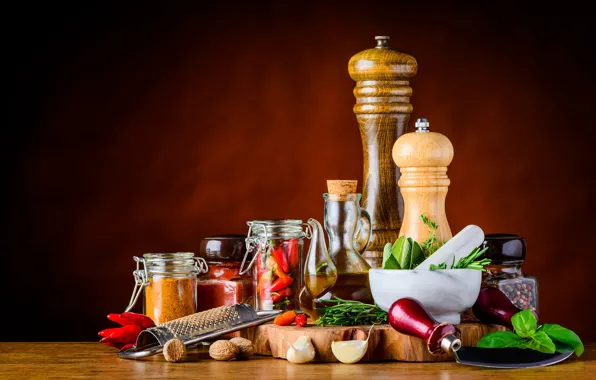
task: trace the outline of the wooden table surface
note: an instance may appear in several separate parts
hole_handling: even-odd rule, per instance
[[[552,379],[596,379],[596,345],[587,346],[584,355],[578,359],[574,357],[556,365],[535,369],[505,370],[494,370],[460,365],[453,362],[437,363],[414,363],[392,362],[356,364],[351,365],[331,363],[294,365],[285,360],[257,356],[247,361],[218,362],[210,359],[205,352],[193,352],[188,356],[189,361],[181,363],[167,363],[160,354],[143,360],[125,360],[117,358],[115,350],[96,343],[0,343],[0,379],[40,378],[44,379],[65,378],[116,378],[120,379],[131,378],[143,379],[172,378],[215,379],[288,379],[313,380],[318,378],[326,380],[335,379],[397,379],[403,377],[409,380],[420,379],[458,380],[473,379],[522,379],[537,378],[541,380]]]

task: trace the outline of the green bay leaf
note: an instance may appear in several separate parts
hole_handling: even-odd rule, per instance
[[[392,252],[392,246],[389,242],[384,246],[383,259],[382,268],[385,269],[400,269],[400,267],[397,261],[393,255]]]

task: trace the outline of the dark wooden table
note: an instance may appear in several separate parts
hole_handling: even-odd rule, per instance
[[[146,379],[181,378],[204,379],[297,379],[301,380],[330,379],[362,380],[367,379],[394,379],[405,378],[409,380],[424,379],[456,380],[467,379],[570,379],[575,380],[596,379],[596,345],[587,346],[584,355],[579,359],[574,357],[562,363],[537,369],[505,370],[493,370],[460,365],[453,362],[435,363],[415,363],[393,362],[356,364],[352,365],[329,363],[296,365],[283,360],[257,356],[247,361],[220,362],[210,359],[205,352],[193,352],[189,354],[188,361],[181,363],[167,363],[160,354],[144,360],[125,360],[117,358],[115,350],[96,343],[0,343],[0,379],[20,379],[89,378],[120,379],[129,378]]]

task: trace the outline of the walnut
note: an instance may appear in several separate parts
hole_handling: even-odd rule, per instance
[[[247,339],[239,337],[235,337],[230,340],[230,342],[234,344],[238,347],[239,351],[239,353],[238,357],[244,359],[245,359],[253,355],[254,355],[255,350],[253,345],[251,341]]]
[[[177,339],[172,339],[167,341],[163,348],[163,354],[165,358],[168,362],[177,362],[182,360],[186,354],[186,348],[184,344],[181,340]]]
[[[212,358],[216,360],[224,361],[232,359],[237,357],[239,352],[238,347],[234,344],[227,340],[219,340],[210,345],[209,353]]]

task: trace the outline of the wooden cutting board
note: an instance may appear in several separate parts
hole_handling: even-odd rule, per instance
[[[315,361],[322,362],[337,362],[331,350],[331,342],[366,338],[370,326],[328,326],[324,327],[310,326],[306,327],[290,326],[279,326],[272,324],[267,324],[244,330],[241,334],[252,341],[255,347],[255,353],[261,355],[268,355],[278,358],[285,358],[288,347],[282,340],[282,335],[291,342],[304,335],[310,336],[316,351]],[[367,352],[362,361],[396,361],[419,362],[436,362],[453,360],[453,356],[449,354],[433,356],[427,351],[425,342],[418,338],[398,333],[389,324],[375,326],[370,338]],[[482,336],[491,332],[506,330],[503,326],[474,323],[464,323],[457,325],[462,334],[462,342],[464,346],[475,346]]]

